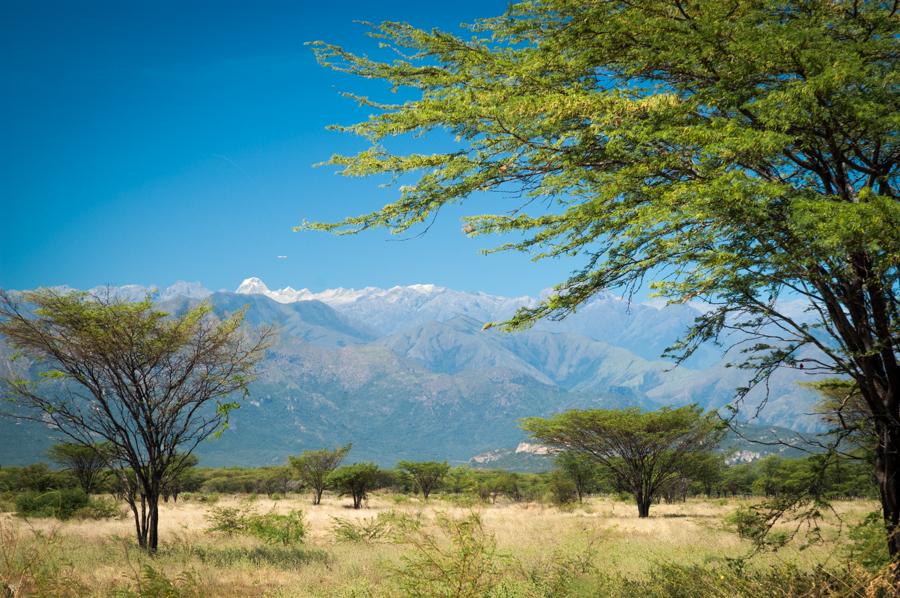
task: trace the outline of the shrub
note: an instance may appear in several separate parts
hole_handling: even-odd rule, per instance
[[[778,565],[758,570],[745,568],[741,561],[733,561],[728,565],[710,566],[663,564],[653,568],[647,579],[616,577],[608,577],[597,580],[600,586],[595,588],[595,595],[612,596],[623,598],[692,598],[700,596],[747,598],[756,598],[762,596],[805,596],[809,597],[842,596],[865,596],[871,598],[886,598],[896,595],[891,585],[892,572],[886,571],[874,577],[860,567],[851,566],[841,570],[830,570],[820,566],[806,572],[790,565]]]
[[[248,508],[232,507],[213,508],[206,517],[212,525],[210,531],[232,534],[248,535],[258,538],[266,543],[287,545],[301,543],[306,533],[306,526],[302,511],[295,510],[283,515],[272,512],[261,514],[255,513]]]
[[[565,505],[574,503],[578,498],[577,488],[574,482],[560,472],[553,472],[550,478],[549,486],[552,502],[557,505]]]
[[[790,540],[790,536],[785,532],[772,530],[772,523],[765,512],[761,512],[751,507],[742,507],[726,517],[726,524],[733,526],[736,532],[741,538],[753,542],[756,547],[774,549],[782,548]]]
[[[412,518],[392,511],[380,512],[376,517],[362,519],[355,522],[347,519],[332,517],[334,524],[333,530],[336,540],[341,542],[368,543],[374,542],[388,538],[395,534],[398,529],[406,529],[413,525],[417,525]]]
[[[277,544],[288,545],[301,543],[306,533],[306,524],[301,510],[293,510],[286,514],[269,513],[258,515],[250,515],[247,519],[247,532],[269,544]]]
[[[54,490],[43,492],[30,491],[21,493],[15,498],[16,510],[20,516],[29,517],[53,517],[64,520],[73,516],[75,512],[87,506],[89,502],[88,496],[81,488],[67,488],[69,489]]]
[[[411,547],[411,553],[402,557],[402,566],[394,571],[394,577],[402,595],[413,598],[480,598],[490,594],[499,584],[504,557],[497,552],[495,538],[484,530],[481,519],[475,512],[466,517],[458,519],[439,513],[436,522],[440,534],[430,533],[418,525],[411,525],[400,531],[400,542]]]
[[[198,576],[192,571],[184,571],[172,579],[161,571],[157,570],[149,564],[145,564],[139,575],[135,575],[134,590],[127,588],[120,588],[113,594],[117,598],[202,598],[208,595],[208,591],[203,587]]]
[[[122,519],[125,515],[117,502],[111,499],[99,497],[97,498],[91,497],[87,505],[78,509],[73,513],[73,517],[77,519],[91,519],[95,520],[108,519]]]
[[[848,555],[850,559],[861,565],[868,570],[873,572],[883,569],[890,561],[890,556],[887,549],[887,535],[882,514],[876,511],[867,515],[863,521],[851,529],[848,535],[850,542],[848,549]]]

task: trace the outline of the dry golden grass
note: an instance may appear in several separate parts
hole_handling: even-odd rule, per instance
[[[204,593],[255,596],[355,596],[380,595],[390,587],[390,573],[400,561],[405,548],[385,541],[368,544],[341,543],[335,540],[333,516],[356,521],[390,510],[424,518],[427,523],[438,511],[461,517],[476,509],[489,532],[495,536],[499,550],[515,558],[525,568],[536,566],[555,553],[579,553],[591,546],[597,555],[594,565],[602,572],[641,577],[659,562],[701,565],[747,554],[751,547],[728,529],[723,520],[742,503],[738,500],[690,500],[685,503],[654,505],[649,519],[639,519],[634,505],[599,496],[569,510],[531,503],[480,505],[468,508],[435,498],[427,503],[414,499],[404,500],[388,495],[374,495],[364,510],[347,509],[347,501],[326,495],[322,505],[313,507],[306,496],[293,496],[280,500],[260,498],[251,503],[258,512],[303,509],[309,527],[306,542],[299,548],[268,547],[251,538],[229,537],[207,532],[210,505],[189,500],[163,505],[161,515],[161,549],[158,556],[150,560],[135,548],[131,520],[84,521],[24,520],[0,513],[0,524],[10,546],[0,546],[0,558],[27,547],[53,555],[54,574],[68,576],[83,594],[102,596],[122,588],[134,587],[145,562],[172,577],[187,571],[197,576]],[[759,555],[751,562],[761,565],[787,561],[805,568],[821,563],[839,564],[841,558],[839,530],[875,509],[875,503],[860,501],[835,504],[840,519],[830,514],[823,525],[825,542],[801,551],[799,541],[774,554]],[[247,504],[239,497],[224,497],[215,506]]]

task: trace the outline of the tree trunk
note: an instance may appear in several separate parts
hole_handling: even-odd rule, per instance
[[[881,498],[883,516],[888,537],[888,548],[890,556],[895,560],[900,554],[900,536],[898,528],[900,524],[900,423],[888,421],[880,425],[883,429],[879,431],[879,444],[876,449],[875,467]]]
[[[324,489],[320,488],[315,488],[314,491],[313,501],[313,505],[319,505],[321,501],[322,494]]]
[[[147,536],[148,534],[147,550],[151,553],[156,553],[158,548],[158,534],[159,508],[159,496],[154,494],[148,497],[148,501],[149,511]]]
[[[649,497],[637,496],[637,503],[639,514],[639,518],[645,518],[649,516],[649,512],[652,501]]]

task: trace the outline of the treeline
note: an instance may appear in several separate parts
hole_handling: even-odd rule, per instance
[[[354,506],[360,507],[369,492],[380,490],[403,495],[429,495],[434,492],[445,496],[466,497],[490,503],[498,500],[551,502],[559,504],[579,501],[590,495],[628,493],[613,476],[589,461],[571,453],[562,453],[555,458],[555,470],[544,473],[529,473],[476,469],[465,466],[451,467],[442,463],[402,462],[393,468],[381,468],[370,462],[332,468],[322,476],[322,489],[354,498]],[[684,469],[685,473],[665,487],[656,500],[671,502],[697,496],[718,497],[772,497],[800,491],[813,491],[827,498],[877,498],[877,488],[868,462],[848,458],[827,458],[821,455],[790,459],[772,455],[749,463],[727,464],[723,458],[701,459]],[[274,496],[303,492],[316,493],[315,486],[296,465],[302,456],[292,458],[292,465],[257,467],[186,467],[165,489],[164,500],[177,500],[183,493],[216,494],[258,494]],[[53,469],[44,462],[27,466],[0,468],[0,491],[8,495],[25,492],[41,492],[80,488],[79,478],[74,471]],[[101,470],[94,478],[90,492],[97,494],[120,494],[122,490],[119,478],[111,472]],[[307,455],[334,451],[308,451]]]

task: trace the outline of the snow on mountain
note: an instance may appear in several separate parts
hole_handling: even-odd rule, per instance
[[[475,293],[463,292],[431,284],[417,284],[387,288],[367,287],[360,289],[339,288],[313,292],[306,288],[298,290],[288,287],[271,291],[260,278],[252,277],[243,281],[235,291],[239,294],[261,294],[281,303],[315,300],[325,303],[348,316],[364,321],[369,325],[388,335],[407,327],[431,321],[442,322],[458,316],[466,316],[482,322],[508,318],[520,307],[534,304],[536,300],[529,297],[503,297],[479,292]]]
[[[178,281],[160,293],[158,299],[162,301],[179,297],[184,297],[192,299],[203,299],[210,296],[213,293],[198,282],[194,282]]]

